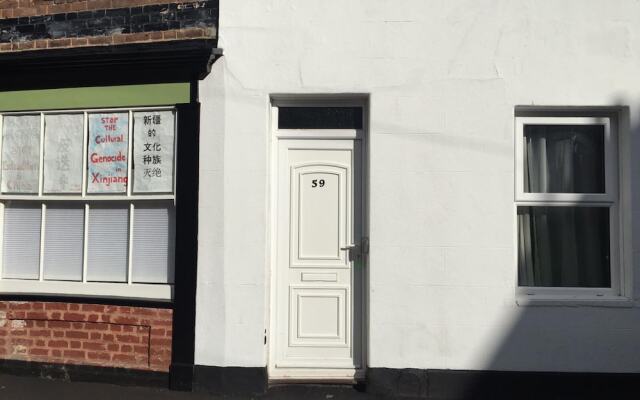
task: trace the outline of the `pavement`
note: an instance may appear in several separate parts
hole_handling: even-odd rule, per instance
[[[295,400],[299,399],[310,400],[373,400],[379,398],[372,395],[360,392],[349,386],[327,385],[283,385],[271,387],[266,395],[241,397],[237,396],[216,396],[199,393],[178,392],[159,388],[124,386],[100,383],[72,382],[33,377],[16,376],[4,374],[0,374],[0,400],[144,400],[215,400],[219,399],[232,400],[254,399],[259,400]]]

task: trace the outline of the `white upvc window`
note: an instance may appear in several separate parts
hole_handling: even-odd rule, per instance
[[[173,291],[175,232],[175,167],[177,115],[174,107],[98,109],[29,112],[0,114],[0,293],[38,294],[72,296],[119,297],[137,299],[171,300]]]
[[[621,300],[624,295],[624,271],[621,266],[620,211],[618,148],[618,136],[610,117],[516,117],[516,147],[515,190],[517,229],[517,292],[519,300]]]

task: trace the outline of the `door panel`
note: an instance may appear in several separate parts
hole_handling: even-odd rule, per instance
[[[272,377],[293,377],[308,376],[311,372],[317,376],[348,376],[361,367],[361,308],[362,260],[357,248],[349,247],[361,241],[361,189],[360,144],[358,140],[280,140],[279,145],[277,234],[275,361],[270,372]]]
[[[348,190],[350,183],[347,178],[349,168],[343,166],[321,165],[303,165],[292,167],[291,186],[291,250],[291,267],[322,268],[328,266],[348,268],[345,252],[340,249],[341,245],[345,240],[348,228],[347,223],[349,197]],[[315,153],[298,154],[296,150],[293,156],[306,157],[322,157],[322,154]]]
[[[348,310],[347,301],[348,288],[335,288],[300,286],[292,286],[291,291],[291,316],[290,333],[290,346],[347,346],[350,342],[346,336],[346,329],[347,317],[345,311]]]

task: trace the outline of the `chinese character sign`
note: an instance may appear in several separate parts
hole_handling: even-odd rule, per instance
[[[3,120],[2,149],[2,177],[1,190],[5,193],[38,193],[39,189],[40,136],[41,127],[40,120],[40,115],[22,115],[20,116],[5,116]]]
[[[44,193],[77,193],[82,191],[82,164],[83,152],[84,114],[55,114],[45,116],[44,175]]]
[[[128,154],[128,113],[105,113],[103,114],[89,114],[89,121],[87,193],[121,193],[126,192],[128,181]]]
[[[157,111],[153,112],[135,112],[134,120],[134,193],[169,193],[173,191],[173,174],[175,127],[175,116],[173,111]]]

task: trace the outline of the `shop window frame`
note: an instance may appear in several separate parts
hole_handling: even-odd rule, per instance
[[[0,112],[0,164],[2,151],[4,116],[39,115],[41,120],[38,193],[30,194],[0,193],[0,295],[38,295],[72,297],[118,298],[134,300],[171,301],[174,297],[175,279],[177,279],[177,263],[173,260],[173,278],[167,283],[137,283],[133,281],[133,264],[132,249],[133,245],[135,204],[171,202],[173,207],[174,255],[178,252],[177,233],[178,220],[176,199],[178,180],[178,150],[180,105],[159,105],[155,106],[37,110]],[[156,111],[174,111],[173,188],[171,193],[166,192],[157,194],[135,193],[133,178],[133,135],[134,113],[139,112],[153,112]],[[128,113],[128,163],[127,170],[128,182],[125,194],[92,194],[87,192],[88,182],[87,174],[88,138],[89,133],[88,116],[94,113]],[[126,204],[128,209],[128,227],[127,278],[126,282],[99,282],[87,280],[88,224],[90,205],[99,203]],[[44,116],[53,114],[84,114],[82,189],[81,193],[70,193],[48,194],[44,192]],[[80,281],[45,280],[43,266],[43,243],[45,234],[46,214],[46,205],[53,202],[84,204],[84,232],[82,277]],[[40,266],[38,280],[3,278],[2,272],[4,229],[4,204],[9,201],[16,201],[33,203],[41,205],[40,256]]]

